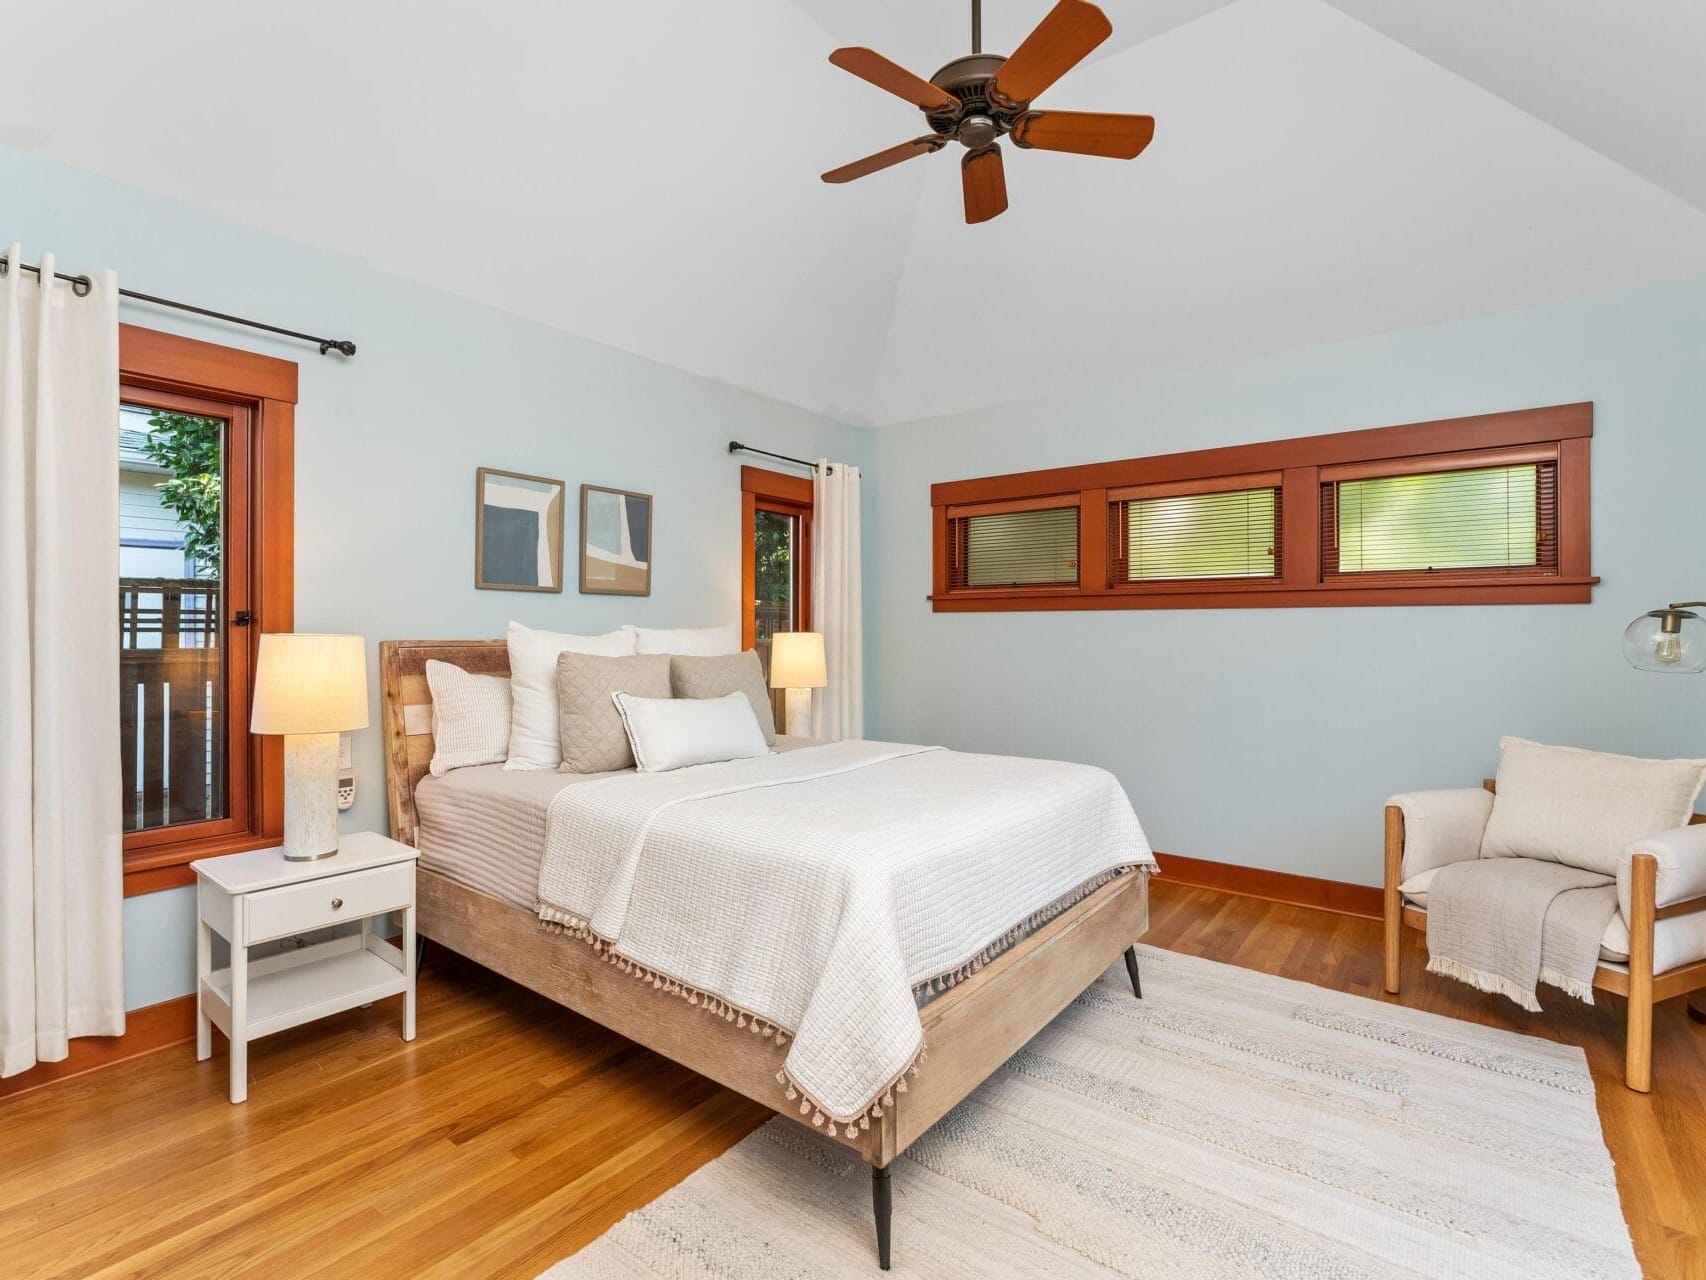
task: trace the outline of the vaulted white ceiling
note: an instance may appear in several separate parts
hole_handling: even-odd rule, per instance
[[[1706,110],[1697,70],[1706,45],[1706,4],[1674,0],[1102,0],[1116,35],[1042,99],[1055,107],[1149,112],[1158,118],[1156,142],[1135,162],[1008,150],[1009,214],[976,228],[962,223],[955,156],[943,152],[838,188],[819,183],[818,172],[922,132],[915,110],[826,64],[835,45],[869,44],[924,75],[969,47],[966,0],[652,0],[645,4],[491,0],[481,6],[302,0],[275,7],[178,0],[169,8],[107,0],[18,0],[9,6],[8,71],[0,80],[0,141],[680,367],[852,421],[883,423],[1475,314],[1706,272]],[[1012,49],[1050,0],[986,0],[985,47]],[[39,49],[76,50],[76,75],[61,58],[21,56]]]

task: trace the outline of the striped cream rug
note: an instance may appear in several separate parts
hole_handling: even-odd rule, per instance
[[[1122,969],[1111,970],[982,1088],[912,1147],[893,1169],[894,1277],[996,1277],[1336,1278],[1403,1277],[1618,1280],[1640,1276],[1624,1221],[1583,1055],[1579,1050],[1151,948],[1141,948],[1145,999],[1135,1000]],[[789,1121],[777,1119],[546,1274],[552,1280],[631,1280],[642,1277],[876,1277],[868,1169],[842,1149]]]

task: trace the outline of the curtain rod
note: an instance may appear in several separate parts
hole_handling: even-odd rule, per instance
[[[352,341],[343,339],[330,339],[120,287],[120,296],[131,300],[182,311],[200,316],[317,344],[321,355],[336,351],[347,357],[354,357],[357,345]],[[69,275],[55,270],[53,277],[71,283],[75,296],[86,297],[93,284],[87,275]],[[10,266],[7,256],[0,254],[0,276],[5,275]],[[40,267],[20,262],[19,269],[41,275]]]
[[[817,470],[817,464],[811,461],[800,459],[745,445],[737,441],[729,441],[728,446],[728,453],[733,454],[739,452],[754,453],[815,471]]]

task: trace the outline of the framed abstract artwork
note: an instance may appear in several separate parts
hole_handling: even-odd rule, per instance
[[[476,512],[475,585],[477,589],[553,592],[563,591],[565,482],[557,480],[487,468],[476,469]]]
[[[650,495],[585,484],[581,485],[581,541],[580,592],[588,594],[650,595],[651,581],[652,535],[652,499]]]

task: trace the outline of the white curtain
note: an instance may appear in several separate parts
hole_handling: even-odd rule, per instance
[[[92,276],[89,296],[77,297],[70,283],[53,280],[53,255],[40,255],[40,277],[22,270],[23,252],[13,243],[0,287],[0,1077],[67,1056],[71,1037],[123,1033],[122,860],[118,686],[118,361],[117,278],[110,272]]]
[[[811,583],[813,629],[824,636],[828,686],[815,692],[811,721],[813,738],[835,740],[863,737],[860,475],[857,467],[820,459],[814,477]]]

